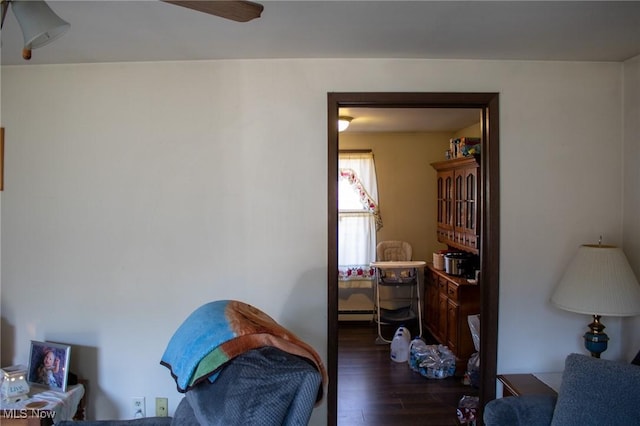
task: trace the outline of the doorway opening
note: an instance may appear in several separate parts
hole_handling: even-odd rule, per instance
[[[338,218],[338,125],[339,109],[352,107],[379,108],[478,108],[481,112],[482,140],[480,194],[480,209],[482,220],[480,235],[480,265],[482,272],[482,283],[480,291],[482,324],[480,335],[480,357],[482,364],[480,382],[480,406],[495,398],[495,384],[497,357],[497,335],[499,272],[499,166],[498,150],[499,134],[498,93],[400,93],[368,92],[364,93],[328,93],[328,347],[327,362],[329,381],[327,397],[329,425],[337,425],[338,355],[338,259],[337,240]]]

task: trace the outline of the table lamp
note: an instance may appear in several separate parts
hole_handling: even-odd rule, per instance
[[[557,307],[564,310],[577,313],[593,315],[593,321],[589,326],[590,330],[584,334],[585,346],[592,356],[598,358],[607,348],[609,338],[603,331],[605,327],[600,321],[601,316],[634,316],[640,314],[640,286],[622,250],[616,246],[598,244],[596,245],[582,245],[566,269],[553,294],[551,301]]]

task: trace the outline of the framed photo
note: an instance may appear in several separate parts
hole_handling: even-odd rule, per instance
[[[66,392],[67,388],[69,359],[71,346],[57,343],[49,342],[31,341],[31,346],[28,370],[27,381],[35,385],[44,386],[50,389],[59,391]]]

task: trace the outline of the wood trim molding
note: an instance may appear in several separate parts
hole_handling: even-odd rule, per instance
[[[339,108],[344,107],[402,108],[479,108],[482,112],[482,124],[483,140],[481,158],[481,210],[483,219],[481,226],[481,249],[480,258],[482,274],[481,296],[481,313],[482,317],[480,357],[482,361],[480,384],[480,403],[482,408],[489,400],[495,399],[497,364],[497,351],[500,235],[499,196],[499,93],[433,92],[429,93],[379,92],[363,92],[341,93],[328,93],[327,127],[328,143],[328,262],[328,325],[327,365],[329,377],[329,384],[327,392],[328,415],[328,425],[333,426],[337,425],[338,337],[337,220],[338,152],[338,124]]]
[[[4,127],[0,127],[0,191],[4,191],[4,135],[5,131]]]

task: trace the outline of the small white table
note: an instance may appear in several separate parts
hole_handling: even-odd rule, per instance
[[[376,319],[378,330],[378,335],[376,343],[390,343],[391,340],[386,339],[382,336],[381,327],[380,286],[411,286],[416,288],[417,319],[419,330],[419,336],[422,336],[422,312],[420,292],[422,286],[420,269],[426,266],[426,261],[378,261],[371,262],[370,266],[376,268]],[[381,279],[382,275],[382,270],[387,277],[384,281]],[[411,272],[409,275],[406,274],[407,270]],[[413,301],[413,295],[410,300]]]
[[[12,403],[2,401],[0,405],[0,423],[5,425],[5,421],[12,424],[19,424],[12,420],[24,419],[26,421],[22,424],[31,424],[27,419],[37,417],[44,423],[45,419],[55,424],[63,420],[72,420],[85,393],[85,387],[81,384],[69,386],[66,392],[50,390],[32,385],[28,398]]]

